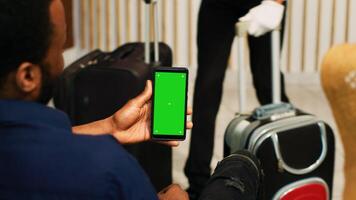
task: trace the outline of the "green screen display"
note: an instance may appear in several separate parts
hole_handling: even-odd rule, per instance
[[[156,72],[154,76],[154,102],[153,125],[152,129],[154,135],[182,136],[184,136],[185,131],[185,127],[186,93],[186,83],[187,75],[186,73],[170,72]]]

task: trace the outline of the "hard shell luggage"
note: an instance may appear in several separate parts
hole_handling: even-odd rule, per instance
[[[240,112],[230,123],[227,128],[225,133],[224,148],[224,155],[226,156],[240,149],[246,149],[255,154],[260,161],[264,175],[261,192],[259,191],[260,199],[277,199],[288,200],[301,199],[305,200],[314,199],[318,199],[322,200],[331,199],[332,195],[334,167],[335,147],[334,137],[332,129],[326,123],[314,116],[304,112],[296,108],[290,104],[280,102],[279,55],[280,39],[279,34],[279,30],[275,30],[272,35],[273,89],[273,104],[262,106],[256,109],[250,114],[242,114],[245,104],[243,72],[240,69]],[[243,23],[238,23],[237,28],[239,47],[239,56],[240,68],[242,68],[244,61],[244,39],[247,34],[247,24]]]
[[[158,43],[158,14],[157,1],[152,2],[146,2],[146,31],[144,43],[129,43],[122,46],[111,52],[103,52],[99,50],[94,50],[69,66],[64,71],[58,82],[58,86],[54,95],[54,103],[57,108],[66,112],[69,116],[73,125],[79,125],[108,117],[114,113],[128,101],[132,98],[136,96],[144,89],[146,81],[150,78],[152,68],[156,66],[163,66],[168,67],[172,66],[172,52],[169,46],[163,43]],[[171,148],[163,145],[150,142],[124,146],[139,162],[150,178],[157,191],[160,190],[168,185],[172,183],[172,155]],[[155,14],[155,30],[156,34],[154,43],[149,41],[150,25],[150,7],[153,3]]]

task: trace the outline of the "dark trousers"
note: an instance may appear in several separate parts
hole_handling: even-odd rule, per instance
[[[261,190],[262,186],[262,181],[263,179],[260,166],[257,158],[248,152],[242,151],[233,154],[225,158],[220,162],[218,164],[213,174],[209,180],[199,199],[200,200],[256,200],[263,191]]]
[[[220,105],[222,93],[224,76],[234,37],[235,37],[235,23],[253,7],[259,5],[261,0],[203,0],[200,9],[198,25],[198,71],[195,86],[195,90],[193,106],[193,117],[194,127],[192,131],[189,156],[185,168],[185,173],[189,181],[191,189],[199,193],[205,185],[210,176],[210,164],[213,151],[214,135],[216,116]],[[271,85],[271,34],[267,34],[259,38],[249,37],[248,40],[250,48],[251,66],[254,87],[255,87],[258,99],[261,104],[266,104],[270,103],[272,98]],[[285,92],[282,75],[282,101],[289,102]]]

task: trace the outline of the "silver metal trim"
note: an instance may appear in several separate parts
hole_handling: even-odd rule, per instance
[[[240,116],[233,119],[228,126],[225,133],[225,140],[226,144],[230,147],[230,153],[243,149],[246,143],[247,137],[245,133],[246,128],[252,124],[250,122],[246,120],[249,116]]]
[[[249,150],[253,150],[254,146],[257,145],[258,139],[259,141],[261,136],[262,138],[265,134],[274,129],[280,127],[288,126],[290,124],[294,124],[303,122],[308,121],[315,120],[315,117],[310,115],[305,115],[303,116],[299,116],[276,121],[265,125],[260,127],[253,132],[250,139],[248,147]]]
[[[245,22],[239,22],[235,25],[238,42],[238,68],[239,76],[238,74],[239,102],[239,113],[245,112],[244,111],[244,110],[246,103],[246,85],[244,65],[245,65],[245,38],[247,37],[247,33],[249,24]]]
[[[236,32],[238,37],[246,37],[248,33],[249,23],[247,22],[238,22],[238,24],[237,22],[235,26],[236,28]]]
[[[154,28],[155,32],[154,41],[154,54],[155,62],[158,63],[160,58],[159,57],[159,43],[158,41],[160,37],[159,28],[159,15],[158,0],[154,0],[153,2],[154,14]]]
[[[245,73],[244,66],[246,62],[245,63],[244,48],[244,37],[238,37],[238,59],[239,77],[238,75],[239,81],[239,104],[239,111],[240,113],[244,112],[244,110],[246,106],[246,88]]]
[[[278,28],[272,32],[272,79],[272,87],[273,99],[273,103],[280,103],[281,101],[281,94],[280,90],[281,86],[280,81],[281,80],[280,73],[280,27]]]
[[[317,177],[314,177],[299,181],[297,181],[295,182],[285,186],[282,188],[274,195],[273,200],[279,200],[284,196],[291,192],[293,189],[301,187],[308,184],[319,184],[325,186],[327,195],[327,199],[325,200],[329,200],[330,193],[329,188],[327,184],[323,179]]]
[[[145,44],[145,61],[146,65],[151,63],[150,52],[150,48],[151,24],[151,4],[152,4],[154,12],[153,27],[154,25],[154,60],[157,64],[159,61],[159,43],[158,41],[160,36],[159,29],[159,15],[158,0],[152,0],[151,3],[145,5],[145,32],[144,36]]]
[[[145,44],[145,63],[148,64],[150,63],[150,24],[151,20],[150,13],[150,4],[145,4],[145,32],[144,36]]]
[[[295,123],[289,123],[284,126],[277,122],[272,124],[260,127],[259,129],[254,132],[254,135],[257,135],[256,132],[258,133],[259,130],[265,130],[258,134],[259,137],[255,136],[254,141],[250,141],[249,146],[249,150],[255,154],[256,154],[259,148],[264,141],[269,138],[272,138],[273,143],[276,156],[278,161],[278,166],[282,169],[280,170],[285,170],[293,174],[300,175],[309,173],[313,171],[320,166],[325,159],[327,152],[327,141],[326,128],[324,122],[316,119],[308,120],[302,120],[294,120]],[[322,151],[318,159],[311,165],[305,168],[299,169],[294,168],[289,166],[283,159],[281,152],[277,133],[292,129],[299,128],[305,126],[311,125],[316,124],[319,126],[320,130],[322,145]],[[281,120],[282,122],[287,120]],[[292,119],[296,118],[291,118]]]
[[[273,133],[272,138],[276,155],[278,162],[278,166],[287,171],[293,174],[300,175],[309,173],[313,171],[319,167],[323,162],[324,161],[327,154],[327,140],[325,124],[321,122],[317,123],[320,129],[321,135],[322,147],[322,151],[319,157],[314,163],[309,166],[305,168],[299,169],[294,168],[288,165],[284,160],[281,152],[277,133]]]

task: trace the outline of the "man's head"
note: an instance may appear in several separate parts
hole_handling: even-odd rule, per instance
[[[64,63],[62,54],[64,45],[66,38],[66,26],[63,6],[60,0],[0,0],[0,83],[0,99],[15,99],[37,101],[46,104],[52,95],[52,90],[53,84],[62,71]]]

